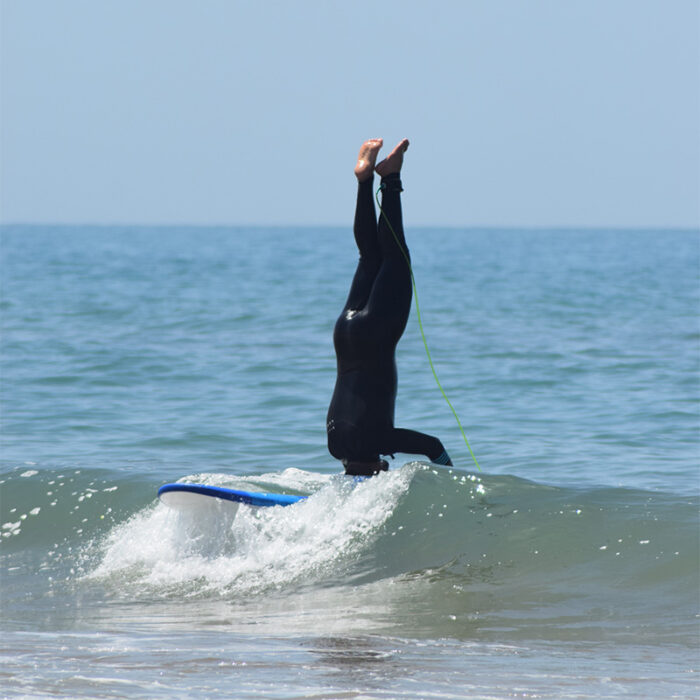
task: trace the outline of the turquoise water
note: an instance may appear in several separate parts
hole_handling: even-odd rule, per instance
[[[698,499],[700,443],[700,238],[695,231],[525,231],[408,229],[425,328],[439,376],[460,417],[482,469],[477,471],[430,372],[414,316],[399,347],[397,425],[433,432],[444,441],[456,464],[451,471],[398,455],[389,473],[352,487],[325,450],[325,413],[335,380],[331,330],[347,291],[356,256],[350,231],[342,228],[6,227],[2,229],[2,405],[0,511],[2,562],[2,693],[7,696],[119,697],[694,697],[698,691]],[[158,485],[180,479],[313,495],[306,503],[286,509],[176,512],[155,501]]]

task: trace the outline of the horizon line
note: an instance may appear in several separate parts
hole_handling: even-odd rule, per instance
[[[177,223],[159,222],[155,223],[131,222],[60,222],[38,221],[20,221],[4,222],[0,221],[0,228],[23,227],[46,227],[67,228],[71,227],[96,228],[122,227],[127,228],[206,228],[210,229],[231,228],[257,228],[262,229],[305,228],[319,229],[324,228],[347,228],[351,223],[289,223],[285,224],[265,223]],[[584,231],[606,230],[611,231],[671,231],[700,232],[700,221],[696,224],[548,224],[484,224],[480,223],[462,224],[404,224],[406,229],[428,228],[458,230],[498,230],[527,231],[536,230],[569,231],[575,230]]]

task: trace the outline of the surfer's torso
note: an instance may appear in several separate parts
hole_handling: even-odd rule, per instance
[[[394,410],[397,386],[397,374],[394,354],[396,343],[383,332],[379,324],[362,310],[356,311],[351,310],[343,313],[337,320],[334,331],[334,342],[337,359],[337,376],[335,388],[329,409],[327,426],[330,446],[338,442],[344,442],[342,449],[338,444],[338,453],[349,453],[337,457],[341,459],[366,460],[376,459],[379,453],[382,435],[394,428]]]

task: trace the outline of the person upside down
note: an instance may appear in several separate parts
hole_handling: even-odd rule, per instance
[[[404,154],[410,144],[407,139],[402,140],[387,157],[375,166],[383,139],[370,139],[362,145],[354,171],[358,181],[358,189],[354,225],[354,234],[360,257],[345,305],[335,324],[333,337],[337,361],[337,378],[327,417],[328,448],[331,455],[343,463],[346,474],[368,476],[388,469],[388,463],[380,456],[401,453],[425,455],[434,463],[448,465],[452,463],[441,441],[435,437],[416,431],[394,427],[394,414],[397,386],[395,350],[409,317],[412,295],[410,256],[404,237],[400,194],[403,190],[400,175]],[[383,215],[377,220],[374,201],[373,184],[375,170],[381,179]]]

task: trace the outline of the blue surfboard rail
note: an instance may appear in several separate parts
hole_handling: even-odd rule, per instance
[[[170,483],[160,487],[158,491],[158,497],[170,493],[187,493],[216,498],[259,507],[284,506],[292,505],[306,499],[306,496],[246,491],[222,487],[188,483]]]

